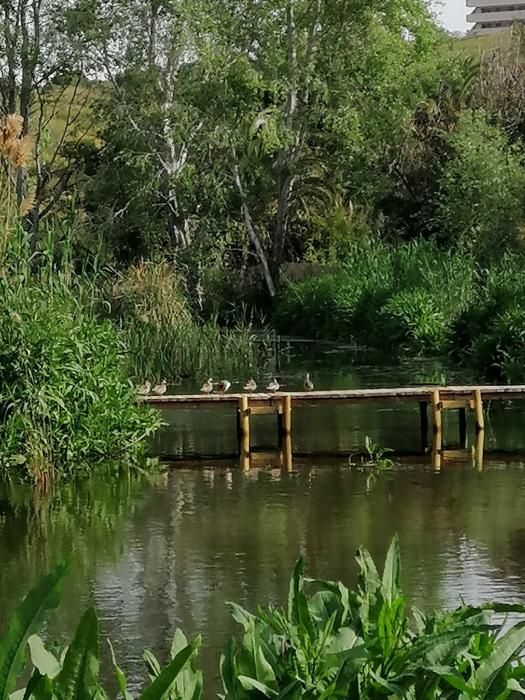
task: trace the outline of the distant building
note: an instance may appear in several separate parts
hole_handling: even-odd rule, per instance
[[[466,0],[467,7],[474,9],[467,14],[467,21],[473,24],[471,31],[480,34],[493,32],[510,26],[516,22],[525,22],[525,0],[514,0],[513,2],[508,0]]]

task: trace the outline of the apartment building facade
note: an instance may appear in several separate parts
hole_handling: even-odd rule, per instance
[[[472,26],[471,31],[477,33],[489,33],[510,26],[516,22],[525,22],[525,0],[466,0],[467,8],[472,8],[467,15],[467,20]]]

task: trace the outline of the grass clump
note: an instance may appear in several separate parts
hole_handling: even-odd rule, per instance
[[[276,337],[273,333],[264,329],[256,330],[250,319],[240,317],[234,327],[222,327],[216,316],[203,321],[198,318],[189,303],[184,276],[175,265],[166,261],[154,263],[140,263],[119,274],[106,288],[105,299],[111,310],[111,316],[119,328],[127,352],[129,373],[135,380],[168,378],[173,381],[183,378],[199,379],[221,373],[249,372],[268,363],[274,357]]]
[[[306,336],[321,337],[379,347],[395,345],[397,350],[415,354],[428,353],[441,353],[447,350],[453,324],[455,319],[468,302],[473,290],[473,277],[475,265],[467,251],[453,253],[441,251],[436,244],[423,240],[395,246],[379,241],[357,241],[352,244],[339,272],[320,275],[300,282],[292,283],[285,288],[279,300],[275,316],[277,327],[284,332],[287,327]]]
[[[512,700],[525,694],[523,652],[525,645],[525,623],[497,624],[494,614],[525,613],[523,605],[487,603],[476,607],[465,605],[451,611],[434,611],[427,614],[410,606],[400,587],[400,558],[398,540],[393,538],[381,576],[367,550],[360,548],[357,554],[359,573],[357,587],[353,592],[339,582],[307,579],[300,560],[291,576],[287,607],[261,606],[255,615],[230,602],[232,614],[243,630],[239,638],[230,641],[219,659],[224,698],[246,700],[277,697],[293,700],[317,700],[335,698],[370,700],[383,697],[463,700],[467,698]],[[6,699],[15,688],[22,669],[26,642],[31,652],[31,661],[25,670],[26,694],[62,698],[66,680],[83,697],[107,697],[99,676],[99,623],[94,609],[88,610],[81,619],[66,654],[47,650],[39,636],[29,634],[41,624],[45,611],[57,605],[57,590],[64,571],[63,565],[43,579],[19,605],[0,645],[0,700]],[[152,700],[168,697],[178,700],[200,700],[204,695],[205,682],[196,660],[201,638],[189,643],[181,630],[175,632],[169,659],[164,667],[150,651],[143,653],[150,680],[140,697]],[[127,680],[110,645],[112,662],[121,695],[130,699]]]
[[[509,382],[525,381],[525,254],[519,249],[481,263],[466,244],[445,250],[434,242],[421,240],[394,246],[378,240],[373,248],[369,242],[355,242],[338,272],[332,272],[289,284],[282,292],[274,317],[278,330],[318,338],[329,338],[409,355],[451,355],[481,376]]]

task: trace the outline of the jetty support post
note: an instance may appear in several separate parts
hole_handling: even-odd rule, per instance
[[[431,399],[433,422],[433,429],[434,435],[442,433],[442,405],[440,399],[440,394],[439,390],[432,390],[431,395]]]
[[[484,461],[484,441],[485,433],[482,429],[476,434],[475,446],[472,447],[472,454],[474,465],[479,472],[483,471]]]
[[[250,417],[249,400],[247,395],[242,395],[239,400],[238,419],[238,427],[240,439],[241,451],[250,452]]]
[[[285,434],[283,441],[283,466],[285,470],[289,471],[289,472],[293,470],[292,442],[291,434]]]
[[[482,396],[480,389],[474,389],[474,403],[476,426],[476,432],[484,431],[485,427]]]

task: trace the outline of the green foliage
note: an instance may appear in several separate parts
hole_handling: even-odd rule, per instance
[[[164,377],[174,380],[182,377],[200,379],[204,376],[215,376],[221,373],[250,373],[274,359],[276,340],[274,334],[264,329],[256,329],[250,320],[242,317],[242,309],[237,309],[234,327],[225,328],[215,316],[201,322],[193,307],[198,306],[196,300],[192,305],[184,276],[175,266],[165,262],[145,263],[132,266],[124,273],[106,278],[102,309],[111,308],[111,316],[121,330],[121,339],[127,351],[127,367],[131,376],[141,383],[146,378],[159,380]]]
[[[58,587],[66,568],[62,565],[41,580],[35,588],[31,590],[18,606],[11,619],[7,633],[0,643],[0,700],[6,700],[14,687],[18,676],[24,664],[25,652],[25,645],[29,636],[41,622],[45,612],[57,606],[59,601]]]
[[[2,415],[0,426],[0,467],[17,471],[21,475],[36,481],[48,480],[54,475],[70,475],[88,471],[97,463],[115,460],[124,463],[144,455],[144,439],[160,425],[158,414],[137,404],[135,390],[126,376],[124,350],[115,327],[108,321],[101,321],[94,315],[89,298],[92,291],[82,279],[43,270],[40,275],[31,274],[27,252],[22,250],[22,255],[7,265],[0,281],[0,408]]]
[[[381,697],[428,698],[503,700],[524,693],[525,667],[521,657],[525,642],[525,623],[495,625],[493,614],[525,612],[523,605],[487,604],[478,607],[464,606],[448,612],[410,610],[400,587],[401,564],[398,539],[394,538],[388,550],[382,576],[365,548],[357,552],[359,571],[357,590],[351,592],[341,583],[305,578],[302,561],[298,562],[290,580],[287,608],[261,607],[255,615],[231,603],[232,614],[243,630],[240,640],[230,640],[219,660],[225,700],[273,697],[308,700],[348,697],[370,700]],[[25,670],[27,685],[10,698],[59,699],[107,697],[99,678],[98,617],[91,608],[85,613],[65,654],[55,655],[48,651],[36,635],[30,638],[31,666]],[[151,651],[143,654],[151,681],[140,695],[140,700],[199,700],[203,693],[203,679],[194,662],[201,640],[188,643],[181,631],[175,633],[169,660],[163,668]],[[28,595],[14,616],[6,637],[0,642],[1,700],[7,700],[14,683],[23,670],[20,664],[12,665],[37,617],[35,610],[44,611],[64,571],[61,567]],[[118,686],[124,700],[132,700],[125,675],[110,648]]]
[[[465,113],[460,120],[457,131],[447,138],[451,154],[441,173],[438,212],[438,221],[440,233],[453,241],[464,240],[471,241],[482,255],[490,257],[495,246],[504,246],[515,241],[525,213],[525,171],[523,167],[523,154],[521,148],[510,144],[504,131],[487,123],[486,115]]]
[[[414,352],[441,353],[446,349],[450,327],[450,321],[440,307],[439,300],[431,290],[417,288],[402,291],[394,295],[386,302],[381,311],[384,321],[381,325],[389,340],[400,348],[407,348]]]
[[[466,248],[451,252],[442,251],[436,244],[421,240],[402,245],[394,246],[377,241],[355,241],[348,247],[344,264],[339,272],[321,274],[301,282],[292,283],[280,294],[274,319],[281,332],[355,341],[370,346],[394,346],[397,352],[426,353],[441,353],[447,350],[453,321],[470,302],[474,287],[476,264]]]
[[[244,628],[242,642],[231,642],[221,660],[221,673],[227,698],[275,697],[308,698],[350,697],[369,699],[383,696],[413,698],[486,698],[507,697],[506,689],[520,691],[524,668],[519,655],[525,643],[525,627],[520,623],[504,634],[491,624],[491,610],[503,611],[499,606],[462,607],[450,613],[434,613],[426,615],[417,610],[409,611],[400,587],[400,562],[398,541],[394,539],[387,554],[384,570],[380,577],[368,551],[360,549],[357,556],[360,572],[357,591],[351,592],[339,583],[307,580],[299,562],[290,583],[288,610],[269,608],[252,615],[233,605],[233,616]],[[508,606],[508,610],[525,610],[521,607]]]

